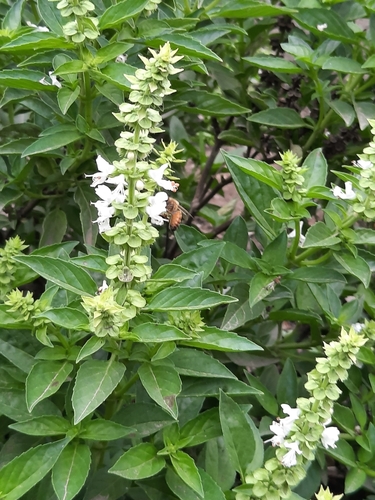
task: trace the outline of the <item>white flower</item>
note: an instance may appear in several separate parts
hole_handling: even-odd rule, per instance
[[[154,196],[150,196],[148,200],[150,205],[146,207],[146,213],[150,216],[152,224],[163,225],[164,220],[160,215],[166,212],[166,204],[168,197],[167,193],[163,192],[159,192]]]
[[[104,232],[112,228],[110,227],[109,219],[115,214],[115,210],[113,207],[109,207],[107,203],[100,200],[92,204],[97,208],[98,212],[98,218],[93,222],[98,224],[100,233]]]
[[[353,190],[352,184],[350,181],[346,181],[348,182],[345,182],[345,191],[341,188],[339,186],[335,186],[332,190],[334,196],[340,199],[347,200],[352,200],[356,198],[356,194]]]
[[[282,446],[284,442],[284,440],[287,435],[285,427],[279,422],[275,421],[274,420],[270,426],[270,429],[275,435],[270,439],[264,442],[271,442],[271,443],[273,447],[278,446]]]
[[[107,186],[102,184],[96,187],[95,191],[98,197],[108,206],[113,202],[118,203],[123,203],[125,199],[125,196],[123,184],[119,184],[113,191]],[[96,206],[97,202],[93,204]]]
[[[141,180],[137,180],[135,186],[138,191],[142,191],[143,190],[145,186],[144,187],[144,182]]]
[[[62,86],[60,82],[58,80],[56,76],[54,76],[52,71],[48,73],[50,74],[49,75],[51,79],[52,85],[57,86],[55,87],[61,88]]]
[[[42,32],[48,32],[50,31],[47,27],[43,26],[38,26],[34,24],[29,21],[26,21],[26,24],[30,27],[35,28],[37,31]]]
[[[302,245],[305,241],[306,237],[302,234],[303,221],[300,221],[299,225],[300,227],[300,233],[299,244]],[[294,230],[288,234],[288,238],[295,238],[296,236],[296,231]]]
[[[371,161],[367,160],[361,160],[361,159],[353,163],[356,165],[356,166],[364,170],[366,170],[373,167],[373,163]]]
[[[168,164],[163,164],[162,166],[155,170],[149,170],[148,174],[150,178],[154,180],[158,186],[162,187],[164,189],[171,191],[176,192],[178,187],[178,184],[172,181],[163,179],[164,171],[168,168]]]
[[[319,24],[318,23],[317,28],[319,31],[323,31],[328,27],[326,23],[322,23],[324,24]]]
[[[122,54],[122,55],[117,56],[117,58],[115,60],[116,62],[121,63],[125,63],[127,59],[127,55]]]
[[[298,454],[302,454],[302,452],[299,448],[299,443],[300,442],[297,441],[289,443],[284,443],[284,447],[290,450],[290,451],[285,454],[282,459],[282,464],[286,467],[291,467],[297,464],[297,459],[296,455]]]
[[[115,167],[105,160],[102,156],[98,155],[96,161],[98,169],[99,172],[96,173],[92,175],[85,174],[85,177],[92,177],[93,182],[91,183],[91,187],[95,187],[102,183],[106,182],[108,175],[110,175],[115,169]]]
[[[281,406],[284,413],[288,416],[277,421],[273,421],[270,426],[270,430],[275,434],[271,439],[265,442],[271,442],[273,446],[282,446],[285,439],[291,430],[293,425],[294,421],[298,419],[301,412],[301,410],[297,408],[292,408],[287,404],[282,404]]]
[[[338,441],[340,433],[339,429],[336,427],[329,427],[325,428],[321,436],[321,442],[324,448],[328,449],[329,447],[333,448],[337,448],[336,443]]]
[[[365,325],[362,323],[357,322],[357,323],[352,324],[351,326],[355,331],[356,333],[360,333],[362,329],[363,329]]]
[[[100,294],[104,292],[105,290],[109,288],[107,283],[106,280],[103,280],[102,284],[99,288],[98,286],[98,294]]]

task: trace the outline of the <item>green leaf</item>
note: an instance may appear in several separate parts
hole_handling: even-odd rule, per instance
[[[221,391],[219,406],[220,417],[225,444],[232,464],[241,475],[241,477],[245,477],[246,472],[252,471],[260,467],[263,463],[263,443],[257,429],[251,419],[244,414],[239,405],[228,396]]]
[[[299,8],[298,13],[293,15],[294,19],[304,28],[308,29],[312,33],[320,38],[322,36],[322,32],[318,30],[318,25],[324,25],[328,26],[324,30],[324,36],[334,40],[337,40],[348,43],[356,43],[354,32],[349,28],[345,20],[332,10],[320,8]]]
[[[260,394],[258,390],[251,387],[243,382],[234,379],[208,378],[199,380],[194,378],[184,380],[183,390],[180,396],[181,398],[212,397],[218,397],[221,390],[229,395],[238,396],[244,396]]]
[[[157,37],[157,38],[147,40],[147,45],[157,48],[166,42],[170,42],[170,44],[173,49],[178,49],[178,54],[197,58],[222,62],[222,59],[218,55],[194,38],[186,34],[168,33]]]
[[[212,409],[202,412],[183,426],[180,431],[180,441],[186,441],[189,447],[203,443],[222,435],[218,409],[213,407]]]
[[[172,492],[181,500],[201,500],[202,497],[192,489],[174,472],[172,468],[167,468],[166,480],[168,485]],[[203,469],[198,469],[200,476],[203,489],[203,496],[204,500],[226,500],[223,492],[210,475],[206,473]]]
[[[351,74],[363,74],[367,72],[363,69],[362,70],[361,64],[357,61],[349,58],[343,57],[330,57],[323,63],[322,69],[327,70],[336,71],[340,73]]]
[[[349,495],[353,493],[362,487],[367,479],[367,475],[365,471],[359,468],[354,468],[349,470],[345,478],[345,490],[344,488],[345,495]]]
[[[54,361],[40,361],[33,366],[26,380],[26,400],[29,411],[32,411],[35,406],[41,401],[58,391],[59,389],[73,369],[73,365],[66,361],[62,362]]]
[[[91,202],[95,201],[96,196],[91,187],[88,186],[82,183],[78,183],[76,191],[74,195],[74,201],[78,204],[80,211],[80,218],[84,243],[87,245],[95,245],[98,233],[98,225],[91,222],[97,217],[97,211]]]
[[[218,116],[216,117],[232,115],[242,115],[250,112],[250,110],[217,94],[210,93],[202,90],[188,90],[179,94],[179,98],[192,104],[190,106],[184,105],[183,110],[189,113],[202,114],[209,116]]]
[[[255,160],[233,155],[229,153],[223,152],[224,160],[225,158],[226,163],[231,162],[239,168],[245,173],[268,185],[278,190],[282,190],[282,177],[279,171],[278,172],[275,168],[268,164],[259,160]]]
[[[61,112],[65,115],[68,111],[71,106],[76,100],[78,97],[80,93],[80,86],[76,86],[75,90],[71,90],[71,89],[67,87],[63,87],[58,90],[57,96],[58,102]],[[78,134],[78,132],[75,133]]]
[[[306,234],[306,238],[303,244],[303,248],[318,247],[327,248],[336,245],[342,241],[336,236],[337,232],[330,229],[328,227],[324,222],[319,221],[309,228]]]
[[[73,131],[59,132],[53,135],[44,136],[39,138],[32,144],[24,150],[22,157],[25,157],[37,154],[43,153],[64,147],[67,145],[77,141],[81,139],[82,135],[77,129]]]
[[[30,413],[27,408],[26,404],[25,391],[21,389],[2,389],[0,392],[0,412],[7,417],[16,421],[24,421],[37,416],[54,415],[59,415],[59,410],[51,401],[47,400],[43,401]]]
[[[203,247],[194,248],[192,251],[186,252],[174,259],[173,264],[176,265],[182,266],[196,272],[195,275],[199,272],[203,272],[203,279],[205,280],[211,273],[215,267],[220,256],[224,246],[223,242],[210,242]],[[185,279],[190,279],[187,275]]]
[[[108,63],[101,71],[100,76],[100,80],[104,79],[109,82],[112,83],[121,89],[130,91],[131,83],[126,77],[127,74],[131,75],[135,75],[136,68],[126,64],[118,63]]]
[[[210,17],[248,18],[276,16],[289,14],[295,12],[294,10],[284,7],[267,4],[261,1],[247,0],[236,0],[228,4],[227,4],[217,11],[210,14]]]
[[[77,442],[67,446],[60,455],[52,470],[52,482],[54,490],[59,500],[72,500],[82,488],[84,485],[89,472],[91,461],[91,454],[89,446]]]
[[[29,354],[7,342],[1,339],[0,340],[0,354],[5,357],[8,361],[25,373],[29,373],[34,363],[34,358]]]
[[[73,59],[75,60],[70,60],[58,66],[54,71],[54,75],[57,76],[68,75],[75,74],[83,72],[87,70],[87,66],[85,65],[84,61],[77,59]]]
[[[233,332],[229,332],[215,327],[205,327],[203,332],[199,332],[199,338],[193,338],[188,341],[181,341],[181,344],[204,349],[208,349],[229,352],[237,352],[246,351],[261,350],[263,349],[244,337],[242,337]]]
[[[340,273],[332,269],[320,267],[304,267],[293,271],[293,274],[288,275],[288,279],[291,279],[320,284],[325,283],[346,283],[344,276]]]
[[[373,229],[365,228],[356,228],[354,233],[353,236],[353,243],[357,245],[363,245],[367,244],[371,245],[375,245],[375,232]]]
[[[135,335],[136,341],[148,343],[148,342],[157,343],[161,343],[170,341],[175,340],[179,340],[189,338],[186,334],[177,328],[171,325],[166,325],[154,323],[144,323],[139,325],[132,329],[131,335]]]
[[[95,294],[97,289],[96,283],[92,279],[89,274],[79,267],[71,263],[60,259],[47,256],[41,256],[30,255],[26,256],[18,256],[13,258],[17,261],[29,267],[34,271],[46,279],[65,289],[82,296],[91,296]]]
[[[63,30],[62,28],[62,24],[66,24],[62,21],[62,17],[59,10],[57,9],[56,4],[47,0],[37,0],[38,11],[39,11],[41,17],[44,21],[47,27],[49,27],[51,31],[59,36],[64,36]]]
[[[204,465],[205,469],[210,476],[223,491],[230,490],[234,484],[236,476],[236,472],[231,464],[227,449],[226,449],[224,441],[222,437],[213,439],[205,444]],[[204,477],[200,470],[202,480],[204,485]]]
[[[88,318],[86,314],[79,310],[66,307],[64,308],[50,309],[42,312],[34,317],[41,318],[47,318],[53,323],[67,329],[76,330],[89,330]]]
[[[96,419],[88,422],[83,425],[82,429],[79,434],[80,438],[85,439],[100,441],[109,441],[119,439],[129,434],[135,430],[133,429],[114,422],[102,419]]]
[[[104,402],[113,391],[121,380],[125,371],[125,367],[122,363],[114,361],[112,357],[109,361],[104,361],[92,360],[84,362],[79,369],[77,375],[73,391],[72,400],[72,404],[74,412],[74,424],[77,424]]]
[[[99,26],[100,30],[119,25],[128,19],[131,19],[142,11],[148,2],[147,0],[125,0],[110,7],[104,12],[99,21]]]
[[[120,411],[114,416],[115,421],[123,425],[134,429],[134,437],[141,438],[154,434],[164,427],[168,426],[175,421],[171,415],[158,406],[148,403],[131,403],[133,404],[124,405]]]
[[[78,357],[77,355],[76,363],[78,363],[87,357],[96,352],[105,344],[106,340],[102,338],[99,338],[95,336],[93,336],[86,342],[79,352]]]
[[[74,49],[74,45],[63,38],[55,37],[57,36],[50,32],[44,32],[34,31],[34,32],[21,35],[1,47],[0,52],[23,54],[30,52],[36,53],[36,51],[48,49]],[[46,86],[40,84],[41,86],[40,90],[46,90]],[[52,89],[56,92],[56,86]]]
[[[161,291],[154,296],[144,310],[153,311],[191,310],[198,310],[210,308],[222,304],[226,304],[236,302],[236,298],[220,294],[207,289],[195,288],[188,288],[176,286]]]
[[[334,255],[335,258],[347,272],[357,277],[363,283],[366,288],[368,288],[370,282],[371,276],[371,271],[369,266],[363,258],[359,256],[354,257],[351,253],[347,252],[343,252],[339,253],[335,252]]]
[[[64,439],[56,442],[44,444],[30,449],[7,464],[0,470],[0,476],[1,492],[4,498],[8,500],[17,500],[20,498],[44,477],[52,468],[63,450],[68,443],[70,439]]]
[[[280,404],[286,403],[293,407],[295,406],[297,395],[297,383],[298,385],[297,374],[293,362],[288,358],[286,361],[281,374],[278,380],[277,385],[277,397]]]
[[[97,51],[92,64],[101,64],[109,61],[114,59],[119,56],[127,52],[133,45],[128,43],[120,42],[114,42],[102,47]]]
[[[35,417],[24,421],[11,424],[9,427],[15,430],[24,434],[36,436],[52,436],[64,434],[64,435],[68,432],[71,427],[70,423],[63,417],[51,415],[47,416],[43,416]]]
[[[247,118],[248,121],[274,127],[283,129],[306,128],[307,125],[297,112],[293,109],[287,108],[270,108],[270,109],[258,112],[254,114]]]
[[[302,69],[290,61],[283,58],[272,56],[260,56],[256,57],[243,57],[243,60],[247,61],[252,65],[259,68],[265,69],[272,72],[277,73],[283,73],[294,74],[301,73]]]
[[[21,70],[12,69],[0,70],[0,85],[10,88],[26,89],[37,90],[56,90],[56,87],[49,85],[45,85],[39,82],[46,75],[43,73],[38,71],[25,69]],[[2,48],[0,51],[4,49]]]
[[[139,368],[138,373],[143,386],[151,398],[164,409],[174,418],[177,419],[178,413],[176,398],[181,391],[181,381],[178,373],[172,366],[153,365],[149,363],[143,363]]]
[[[169,456],[173,467],[176,472],[185,483],[192,489],[196,492],[203,498],[203,488],[202,483],[199,472],[197,468],[193,459],[187,454],[179,450]]]
[[[39,245],[41,247],[61,242],[66,232],[67,226],[67,219],[66,215],[64,211],[58,208],[56,208],[48,213],[43,221],[42,233]]]
[[[193,349],[184,349],[182,348],[172,353],[168,358],[170,360],[174,363],[175,368],[179,374],[194,377],[210,377],[229,378],[236,379],[235,375],[216,359],[200,351]]]
[[[274,278],[270,276],[263,273],[258,273],[250,280],[249,299],[249,304],[252,309],[256,304],[267,296],[274,291],[275,285]]]
[[[274,221],[271,216],[264,212],[264,211],[270,207],[272,201],[277,195],[274,189],[260,182],[256,179],[247,175],[234,163],[226,155],[224,158],[237,189],[245,205],[266,234],[271,239],[275,238],[279,230],[280,224]]]
[[[183,281],[187,279],[191,279],[196,275],[195,271],[174,263],[169,263],[171,264],[166,264],[159,267],[156,272],[152,276],[151,281],[155,281],[178,282]]]
[[[253,387],[262,392],[262,395],[257,395],[255,396],[257,400],[264,409],[269,413],[274,416],[278,416],[279,406],[275,398],[271,392],[265,387],[265,385],[260,382],[259,378],[252,376],[249,372],[245,371],[245,375],[251,387]]]
[[[128,479],[137,480],[153,476],[162,470],[165,466],[165,462],[164,458],[157,455],[157,450],[153,444],[149,443],[141,443],[140,445],[134,446],[122,455],[113,466],[109,469],[109,473],[115,474]]]
[[[2,29],[6,31],[11,31],[16,30],[20,27],[22,19],[22,12],[25,0],[16,0],[6,13],[3,19],[2,25]]]
[[[340,462],[346,465],[351,468],[357,469],[356,455],[353,449],[350,444],[346,441],[340,439],[336,443],[336,448],[327,450],[326,453]]]
[[[221,326],[222,330],[234,330],[248,322],[260,316],[265,308],[265,303],[258,302],[254,308],[251,308],[249,304],[249,285],[242,283],[240,283],[233,288],[232,292],[239,300],[237,303],[231,304],[227,307]]]
[[[303,174],[304,178],[304,183],[303,187],[307,190],[314,186],[325,186],[327,177],[327,168],[328,170],[327,162],[321,148],[317,148],[310,153],[305,160],[302,166],[305,170]]]
[[[331,108],[335,111],[335,113],[341,117],[345,123],[347,127],[351,126],[356,116],[355,112],[352,105],[343,101],[336,99],[338,100],[332,100],[334,101],[328,100],[326,101]]]

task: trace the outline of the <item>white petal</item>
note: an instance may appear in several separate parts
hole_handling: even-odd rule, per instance
[[[364,170],[366,170],[370,168],[372,168],[373,164],[371,161],[367,160],[357,160],[359,161],[355,162],[354,161],[355,165]]]
[[[97,196],[109,204],[110,204],[113,199],[113,197],[111,189],[109,187],[102,184],[103,185],[99,185],[95,190]]]
[[[322,444],[326,449],[331,448],[335,448],[337,447],[336,442],[338,441],[340,433],[339,429],[336,427],[329,427],[325,428],[321,436],[321,440]]]
[[[103,173],[108,175],[112,173],[115,169],[115,167],[108,162],[100,155],[99,154],[96,160],[98,170]]]

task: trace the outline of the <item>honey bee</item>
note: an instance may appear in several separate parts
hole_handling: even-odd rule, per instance
[[[169,228],[173,231],[177,230],[181,223],[184,216],[191,217],[191,215],[180,205],[178,201],[170,197],[169,197],[166,203],[166,215],[169,220]]]

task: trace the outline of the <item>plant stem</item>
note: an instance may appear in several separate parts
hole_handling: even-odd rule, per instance
[[[320,257],[316,259],[303,261],[301,263],[302,266],[308,266],[317,265],[327,260],[332,255],[332,251],[330,250]]]

